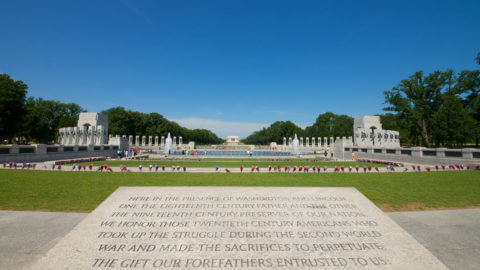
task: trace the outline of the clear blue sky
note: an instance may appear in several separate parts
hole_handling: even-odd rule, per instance
[[[384,97],[383,91],[388,90],[416,71],[477,69],[474,58],[480,50],[480,1],[277,1],[207,1],[1,1],[0,71],[29,84],[29,96],[77,103],[89,111],[98,111],[115,106],[146,112],[157,112],[186,126],[211,128],[220,136],[233,135],[244,136],[263,125],[279,120],[291,120],[303,126],[312,123],[319,114],[327,111],[354,116],[382,113]]]

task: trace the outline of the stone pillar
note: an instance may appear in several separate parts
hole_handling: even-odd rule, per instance
[[[152,136],[149,136],[148,139],[148,145],[151,146],[152,146]]]
[[[73,127],[67,127],[67,133],[66,131],[67,139],[66,141],[68,142],[65,144],[69,145],[72,145],[73,143],[73,134],[72,136],[73,131]]]
[[[36,144],[35,154],[39,155],[43,155],[47,154],[46,150],[47,146],[48,145],[42,144]]]
[[[468,148],[463,148],[462,151],[462,158],[465,159],[473,159],[473,151],[476,149]]]
[[[317,144],[319,148],[323,146],[322,145],[321,137],[317,137]]]
[[[98,125],[96,128],[95,137],[95,141],[94,145],[104,144],[108,144],[108,137],[106,133],[104,133],[104,126],[102,125]],[[117,135],[114,137],[118,138],[121,136]]]
[[[79,127],[74,127],[73,139],[73,143],[74,145],[78,145],[80,141],[79,138],[80,140],[80,131]]]
[[[86,145],[86,139],[87,127],[85,126],[83,126],[79,128],[79,144],[82,145]]]
[[[58,144],[62,144],[61,142],[61,140],[62,142],[63,132],[61,127],[58,131],[57,136],[57,140]]]
[[[90,129],[89,135],[90,139],[90,141],[89,145],[95,145],[95,136],[97,132],[96,128],[95,126],[91,126]]]
[[[161,146],[164,146],[165,144],[165,136],[161,136]]]
[[[286,147],[287,140],[286,137],[283,137],[283,146]]]
[[[292,137],[289,137],[288,142],[289,147],[292,143]]]
[[[173,145],[174,147],[177,143],[177,141],[176,136],[173,136],[172,146]]]
[[[104,144],[108,144],[108,124],[107,126],[101,125],[102,129],[102,132],[100,136],[101,136],[101,143]]]
[[[140,144],[140,138],[137,134],[135,137],[135,146],[139,146]]]
[[[329,145],[332,146],[333,146],[334,142],[334,137],[330,137],[330,141]]]
[[[300,137],[299,141],[300,143],[300,147],[303,147],[304,146],[303,141],[303,137]]]
[[[90,139],[91,127],[85,126],[84,136],[85,138],[85,145],[90,145]],[[65,145],[68,145],[66,142]],[[60,149],[59,150],[60,152]]]
[[[179,143],[178,143],[181,147],[182,143],[182,136],[179,136]]]
[[[447,148],[436,148],[436,157],[439,158],[444,158],[445,156],[445,150],[446,152]]]
[[[328,147],[328,138],[326,137],[323,138],[324,142],[324,145],[323,145],[325,148]]]
[[[306,139],[306,147],[309,147],[310,145],[309,141],[309,137],[304,138]]]
[[[312,147],[315,147],[315,137],[312,137],[311,139]]]
[[[74,127],[68,127],[68,135],[69,133],[68,140],[68,145],[74,145]]]
[[[381,147],[383,145],[382,140],[383,136],[383,132],[374,132],[375,137],[374,140],[374,146],[379,147]]]
[[[411,161],[409,162],[416,163],[421,162],[421,160],[423,156],[423,151],[424,147],[415,147],[411,148]]]
[[[63,128],[61,129],[63,133],[61,136],[62,136],[61,143],[59,144],[63,145],[66,145],[67,143],[67,132],[68,132],[67,128]]]
[[[373,148],[371,147],[366,147],[367,151],[367,158],[374,158],[373,154],[374,154]]]
[[[81,130],[81,139],[80,143],[83,145],[88,145],[88,143],[89,137],[88,139],[89,130],[87,126],[83,126]],[[66,145],[66,140],[64,140],[64,145]],[[60,150],[61,149],[57,150],[60,151]]]
[[[129,145],[129,147],[131,147],[133,143],[133,135],[129,135],[128,139]]]
[[[19,145],[15,144],[14,144],[10,146],[9,154],[19,154],[19,147],[20,149]]]
[[[159,140],[158,141],[159,137],[157,136],[155,136],[154,139],[155,146],[158,146]]]
[[[62,141],[62,145],[68,145],[69,141],[69,128],[63,128],[64,133]]]
[[[146,145],[146,136],[142,136],[142,138],[141,145],[144,146]]]

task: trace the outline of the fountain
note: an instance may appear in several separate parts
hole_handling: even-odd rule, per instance
[[[297,134],[295,134],[292,144],[292,154],[297,155],[299,155],[299,141],[297,137]]]
[[[172,146],[172,139],[170,133],[168,133],[168,135],[165,141],[165,145],[164,152],[165,155],[169,155],[171,154]]]

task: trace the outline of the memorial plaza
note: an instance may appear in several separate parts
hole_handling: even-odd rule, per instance
[[[0,270],[201,269],[291,270],[295,269],[364,270],[406,269],[411,270],[480,269],[480,30],[480,1],[427,0],[419,1],[218,1],[51,1],[21,0],[2,3],[0,55]]]

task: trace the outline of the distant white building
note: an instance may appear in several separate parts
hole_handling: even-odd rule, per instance
[[[227,136],[226,141],[228,146],[229,145],[238,145],[240,142],[240,138],[237,136]]]

